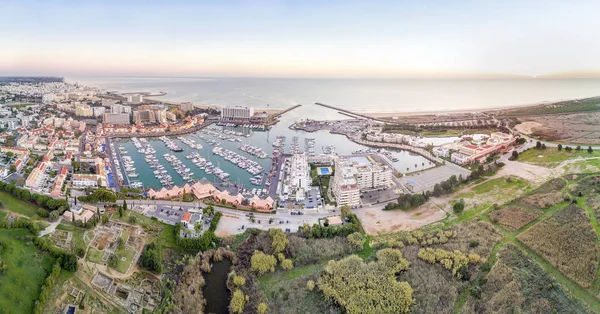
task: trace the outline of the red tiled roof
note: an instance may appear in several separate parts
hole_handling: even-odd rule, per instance
[[[184,213],[184,214],[182,218],[182,221],[191,222],[191,215],[192,217],[191,213],[188,212]]]

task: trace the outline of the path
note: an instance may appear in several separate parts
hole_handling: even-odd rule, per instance
[[[40,232],[39,237],[42,237],[48,234],[49,234],[53,233],[58,225],[59,225],[63,218],[62,214],[57,221],[51,223],[47,228]]]

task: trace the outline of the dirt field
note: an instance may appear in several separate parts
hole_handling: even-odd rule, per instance
[[[377,234],[390,232],[405,231],[412,230],[420,227],[440,220],[446,217],[446,213],[442,210],[432,201],[431,201],[417,209],[409,211],[396,210],[388,211],[384,211],[380,209],[370,208],[357,209],[353,211],[360,219],[365,230],[369,234]]]
[[[521,129],[517,125],[516,129],[524,134],[530,134],[543,140],[587,144],[600,144],[600,128],[597,127],[600,125],[600,112],[586,112],[582,113],[578,113],[555,115],[528,116],[521,119],[523,121]],[[529,133],[524,131],[532,131]]]
[[[531,121],[527,121],[515,126],[515,130],[523,134],[529,135],[533,133],[534,129],[542,126],[540,123]]]

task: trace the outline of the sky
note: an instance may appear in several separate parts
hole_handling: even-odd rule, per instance
[[[507,0],[503,1],[402,1],[312,1],[200,1],[136,1],[85,1],[12,1],[0,0],[0,10],[3,14],[0,23],[0,75],[130,75],[292,77],[474,77],[546,76],[600,76],[600,19],[596,16],[600,9],[600,1]]]

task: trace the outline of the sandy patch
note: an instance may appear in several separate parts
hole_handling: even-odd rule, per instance
[[[384,211],[380,208],[366,208],[358,209],[353,211],[360,219],[364,229],[369,234],[377,234],[401,231],[409,231],[440,220],[446,217],[446,213],[440,209],[432,202],[428,203],[417,209],[409,211],[396,210],[388,211]]]
[[[523,134],[529,135],[533,133],[534,129],[537,128],[541,127],[543,125],[540,123],[531,121],[527,121],[519,124],[515,126],[515,130]]]

